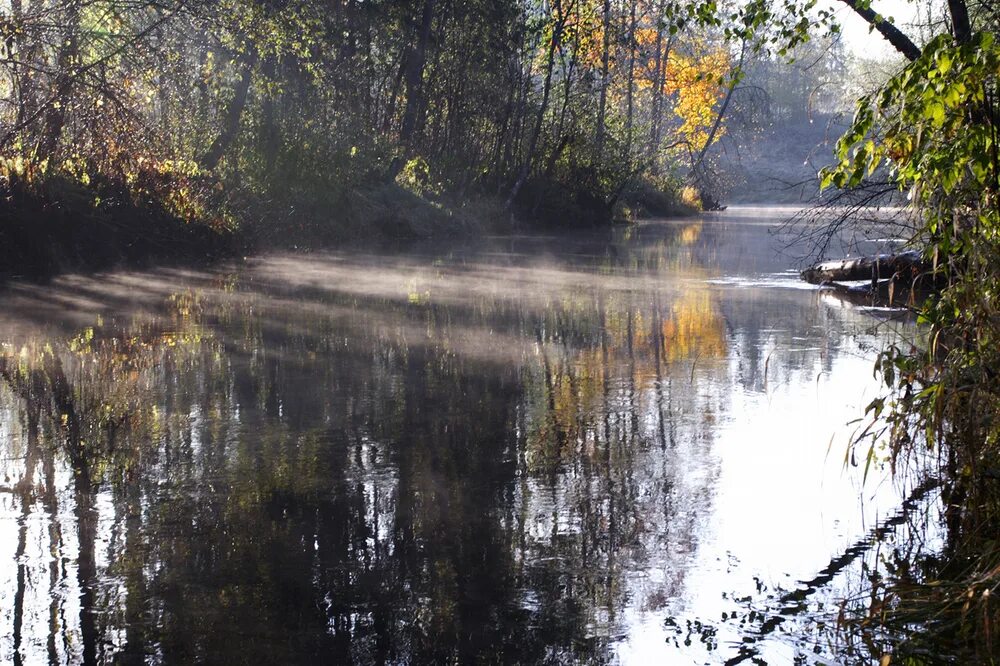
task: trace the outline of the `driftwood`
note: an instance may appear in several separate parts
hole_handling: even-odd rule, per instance
[[[882,254],[871,257],[822,262],[801,271],[801,278],[812,284],[824,284],[840,281],[851,281],[870,280],[873,284],[888,278],[899,283],[911,284],[921,276],[931,271],[931,266],[924,260],[919,252],[909,251],[894,255]]]

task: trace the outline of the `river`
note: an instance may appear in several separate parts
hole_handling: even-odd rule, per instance
[[[850,594],[861,576],[850,550],[897,510],[905,490],[845,453],[867,403],[878,394],[873,356],[909,326],[840,301],[798,281],[790,238],[770,232],[789,210],[744,207],[697,218],[554,236],[514,235],[388,249],[266,254],[206,269],[175,268],[58,278],[48,284],[10,283],[0,295],[0,631],[0,663],[328,663],[527,662],[718,663],[756,658],[771,664],[838,663],[845,658],[828,628],[839,595]]]

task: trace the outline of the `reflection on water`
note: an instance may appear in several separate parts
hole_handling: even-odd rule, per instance
[[[887,325],[798,286],[767,227],[779,212],[746,210],[703,219],[566,238],[518,237],[376,255],[349,253],[274,255],[208,271],[166,270],[59,279],[47,286],[12,285],[0,300],[0,662],[25,663],[301,663],[344,660],[361,662],[726,660],[760,628],[767,601],[813,577],[898,503],[892,488],[867,485],[865,512],[859,507],[859,481],[840,464],[853,420],[871,396],[871,353],[885,340]],[[805,622],[761,638],[759,652],[778,664],[813,650]]]

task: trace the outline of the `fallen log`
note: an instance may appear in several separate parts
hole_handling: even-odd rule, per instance
[[[844,302],[863,307],[878,307],[883,308],[906,309],[912,308],[919,302],[926,298],[929,292],[923,289],[916,288],[912,285],[902,285],[891,279],[878,281],[876,284],[848,285],[830,281],[821,285],[824,292]]]
[[[917,251],[909,251],[897,254],[883,254],[859,258],[820,262],[800,272],[801,278],[812,284],[824,284],[837,281],[853,281],[868,280],[875,282],[886,279],[908,284],[913,283],[918,277],[931,271],[931,267]]]

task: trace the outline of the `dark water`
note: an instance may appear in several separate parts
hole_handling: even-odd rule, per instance
[[[780,627],[768,624],[782,595],[814,577],[898,505],[898,491],[843,464],[848,439],[875,389],[871,358],[891,334],[891,325],[800,284],[769,227],[786,213],[748,208],[698,220],[652,223],[626,230],[553,238],[496,238],[400,252],[273,255],[207,271],[175,270],[63,278],[44,286],[14,284],[0,297],[0,663],[237,663],[622,661],[636,663],[715,663],[752,653],[774,664],[837,661],[837,647],[821,634],[824,607],[851,583],[849,570],[813,593],[807,613],[792,613]]]

